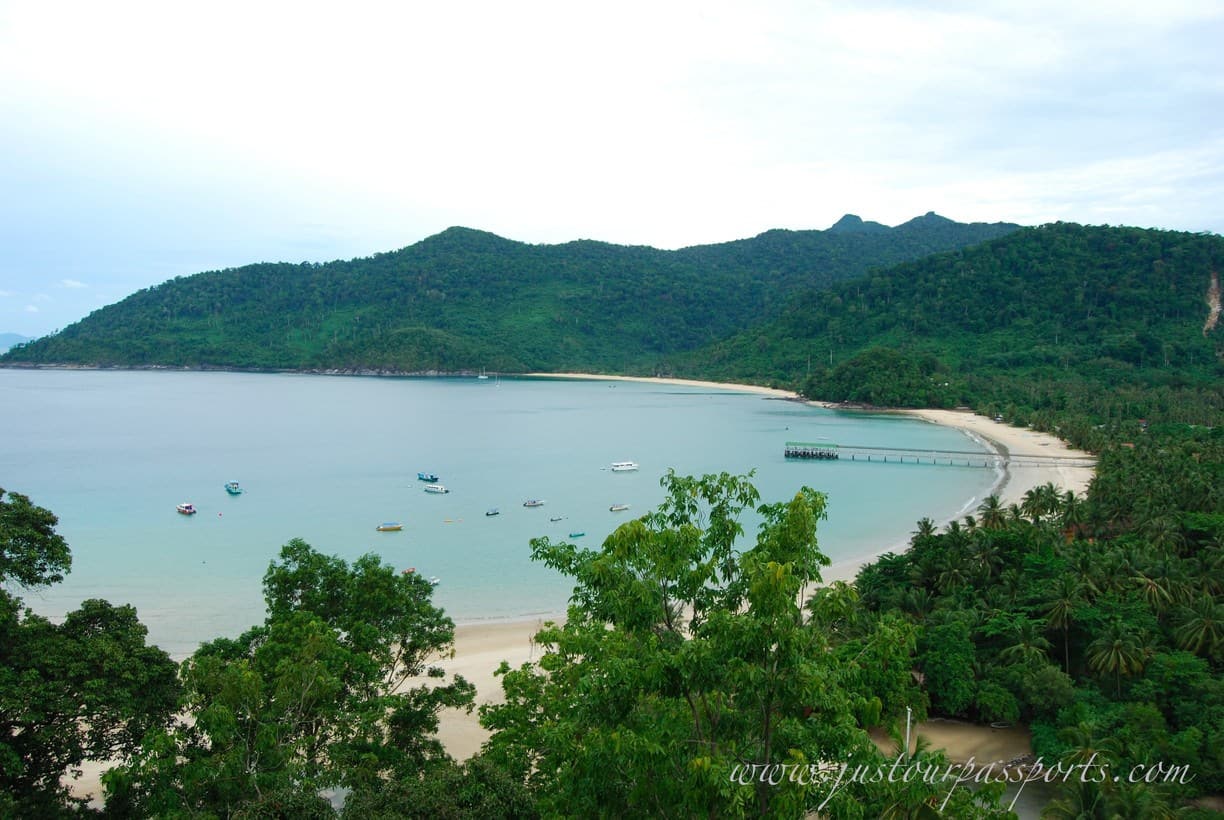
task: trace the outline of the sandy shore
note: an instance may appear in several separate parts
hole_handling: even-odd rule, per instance
[[[438,664],[450,673],[461,674],[477,687],[476,705],[498,702],[503,698],[499,679],[493,674],[503,660],[515,667],[537,658],[540,652],[533,639],[544,623],[544,618],[518,621],[459,624],[456,629],[456,656]],[[966,411],[930,410],[898,411],[935,423],[965,430],[996,450],[1004,450],[1012,456],[1062,456],[1090,458],[1090,454],[1072,449],[1056,437],[1002,424]],[[1029,752],[1028,732],[1021,728],[1000,730],[949,721],[938,721],[920,725],[916,731],[931,740],[934,747],[945,749],[953,760],[1009,760]],[[1020,503],[1028,489],[1050,482],[1083,495],[1094,472],[1087,466],[1054,465],[1038,466],[1009,466],[997,493],[1005,505]],[[451,755],[461,761],[478,752],[488,733],[479,725],[476,711],[448,710],[442,714],[439,735]],[[800,400],[793,392],[763,387],[677,379],[606,376],[574,373],[568,374],[530,374],[539,378],[557,378],[634,381],[746,391],[777,398]],[[860,568],[877,556],[866,555],[828,567],[824,580],[852,580]],[[90,766],[85,777],[75,785],[78,793],[97,790],[97,769]]]
[[[515,668],[539,654],[531,638],[544,622],[533,621],[459,625],[456,632],[456,658],[441,665],[449,671],[460,673],[477,686],[477,705],[500,701],[501,695],[500,681],[492,674],[503,659]],[[1056,437],[1010,426],[966,411],[930,410],[899,411],[935,423],[965,430],[988,446],[1015,456],[1059,456],[1091,458],[1090,454],[1072,449]],[[1027,732],[1021,729],[1003,731],[952,722],[924,723],[917,731],[930,738],[936,747],[944,748],[954,760],[1010,759],[1029,752]],[[1009,466],[997,491],[1004,505],[1019,504],[1028,490],[1048,482],[1083,495],[1094,473],[1090,467],[1061,465]],[[477,715],[454,710],[444,714],[439,735],[452,755],[461,761],[477,751],[488,734],[479,725]],[[739,390],[775,397],[799,400],[798,395],[788,391],[762,387],[665,378],[623,377],[573,373],[569,374],[530,374],[536,377],[633,381]],[[824,574],[825,580],[852,580],[862,566],[877,556],[867,555],[831,566]]]

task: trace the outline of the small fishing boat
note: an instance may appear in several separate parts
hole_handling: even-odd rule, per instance
[[[423,488],[426,493],[443,494],[449,493],[449,490],[444,486],[440,484],[428,484]]]
[[[500,514],[499,508],[491,508],[485,512],[485,516],[496,516]]]
[[[543,500],[535,499],[529,499],[523,503],[523,507],[539,507],[543,506],[545,502]]]
[[[573,532],[569,533],[569,538],[576,538],[585,536],[585,532],[581,531]]]
[[[225,489],[228,494],[235,496],[242,494],[243,490],[238,481],[230,481],[225,484]]]
[[[418,472],[417,475],[418,480],[428,482],[435,483],[440,479],[436,473],[424,472]]]
[[[609,510],[613,512],[617,512],[626,510],[630,509],[628,504],[619,503],[621,504],[614,504],[609,507]]]
[[[562,516],[554,516],[549,518],[550,522],[557,522],[562,520]]]
[[[398,522],[384,522],[376,527],[376,530],[380,532],[386,532],[399,531],[403,529],[403,525]]]
[[[630,461],[622,461],[620,462],[613,462],[610,469],[615,472],[634,471],[638,470],[639,466],[636,462]]]
[[[183,502],[176,506],[176,511],[181,514],[191,516],[189,515],[194,515],[198,512],[192,503]]]

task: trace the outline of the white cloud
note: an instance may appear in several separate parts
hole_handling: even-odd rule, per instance
[[[24,312],[33,314],[34,313],[40,313],[39,309],[36,305],[27,304],[24,308]]]
[[[219,0],[208,7],[141,0],[74,6],[74,26],[64,26],[59,4],[0,3],[0,188],[23,193],[0,203],[0,280],[24,293],[48,281],[120,296],[176,275],[260,261],[346,258],[405,246],[452,225],[467,225],[531,243],[588,238],[669,248],[745,237],[773,227],[826,228],[845,212],[893,225],[930,210],[964,221],[1079,221],[1224,231],[1220,207],[1224,120],[1224,6],[1216,0],[1084,0],[835,3],[626,0],[613,6],[546,0],[430,4],[357,1],[340,6]],[[88,305],[57,289],[56,323],[67,324]]]

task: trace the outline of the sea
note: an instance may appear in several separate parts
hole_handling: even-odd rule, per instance
[[[56,514],[73,556],[71,572],[61,584],[17,592],[34,611],[56,620],[90,597],[135,606],[152,642],[180,660],[213,637],[234,637],[265,619],[261,578],[286,542],[299,537],[321,552],[351,561],[371,551],[392,567],[438,579],[434,600],[458,623],[549,617],[563,613],[573,588],[568,579],[531,559],[531,539],[567,540],[593,550],[618,526],[660,504],[664,474],[751,473],[764,503],[789,500],[804,485],[828,495],[828,519],[818,526],[820,548],[836,563],[904,547],[920,518],[946,521],[973,511],[1000,477],[991,469],[911,464],[786,460],[786,441],[829,441],[845,445],[962,450],[986,447],[963,432],[900,415],[831,410],[760,394],[705,386],[590,379],[438,377],[375,377],[170,371],[0,369],[0,488],[24,494]],[[436,473],[447,494],[426,493],[417,472]],[[616,461],[637,461],[636,472],[611,471]],[[760,519],[745,516],[746,539],[752,539]],[[377,532],[382,522],[402,522],[401,531]],[[230,497],[223,487],[237,480],[245,492]],[[184,501],[199,511],[189,518],[175,511]]]

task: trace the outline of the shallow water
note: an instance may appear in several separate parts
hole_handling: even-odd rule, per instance
[[[903,545],[919,517],[943,520],[975,507],[997,477],[989,470],[909,464],[786,461],[783,442],[827,439],[845,444],[967,450],[978,446],[959,431],[899,416],[842,413],[749,393],[649,383],[542,379],[376,378],[236,373],[0,370],[0,487],[22,493],[56,513],[75,560],[65,583],[23,596],[36,611],[59,616],[90,596],[135,605],[154,642],[181,658],[212,637],[235,634],[263,619],[260,579],[282,544],[295,536],[348,561],[372,550],[393,565],[441,578],[435,598],[457,622],[562,613],[571,587],[564,578],[529,560],[531,537],[586,533],[576,542],[594,549],[619,523],[652,509],[663,497],[658,481],[669,467],[685,474],[755,471],[763,502],[784,501],[805,484],[829,494],[829,518],[819,529],[821,547],[835,562]],[[416,472],[435,471],[450,494],[426,494]],[[192,501],[200,513],[190,518],[174,513],[180,501]],[[638,461],[637,472],[612,472],[612,461]],[[228,480],[240,480],[245,494],[230,498],[223,489]],[[375,532],[382,521],[403,521],[402,532]],[[546,500],[539,509],[521,506],[528,497]],[[627,512],[609,512],[618,502],[631,505]]]

